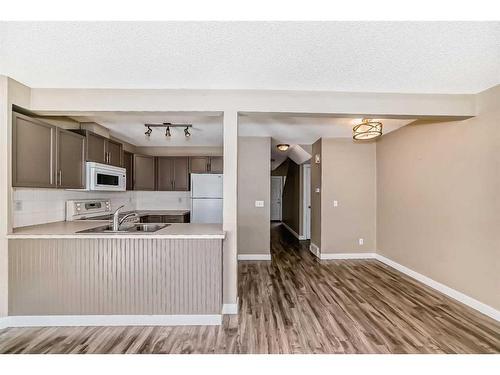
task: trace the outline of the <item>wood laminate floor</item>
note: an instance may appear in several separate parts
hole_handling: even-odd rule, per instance
[[[93,327],[11,328],[0,331],[0,353],[500,353],[500,324],[375,260],[318,261],[307,249],[307,242],[298,242],[281,226],[272,224],[272,261],[251,261],[239,262],[239,284],[240,310],[238,315],[224,317],[223,326],[147,327]]]

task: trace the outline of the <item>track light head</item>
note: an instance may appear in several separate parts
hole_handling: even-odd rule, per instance
[[[165,136],[167,137],[171,137],[170,128],[169,126],[166,127]]]
[[[148,126],[146,131],[145,134],[145,135],[149,137],[151,135],[152,131],[151,127]]]
[[[186,129],[185,127],[184,132],[186,137],[190,137],[191,135],[191,133],[189,131],[189,127],[186,126]]]

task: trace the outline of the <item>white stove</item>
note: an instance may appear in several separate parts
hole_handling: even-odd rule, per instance
[[[111,207],[110,199],[83,199],[81,200],[70,200],[66,201],[66,221],[85,220],[105,220],[112,215]]]

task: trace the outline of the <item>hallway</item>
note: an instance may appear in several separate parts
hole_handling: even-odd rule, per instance
[[[223,326],[147,327],[71,327],[49,328],[11,328],[0,331],[0,353],[500,353],[500,324],[374,260],[319,261],[308,250],[308,241],[298,242],[282,225],[274,224],[271,229],[272,249],[272,261],[239,261],[239,284],[240,306],[239,315],[224,317]]]

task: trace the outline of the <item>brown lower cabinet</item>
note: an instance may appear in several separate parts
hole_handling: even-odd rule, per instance
[[[143,216],[140,218],[140,222],[143,223],[189,223],[190,221],[190,213],[186,213],[182,215],[149,215]]]

